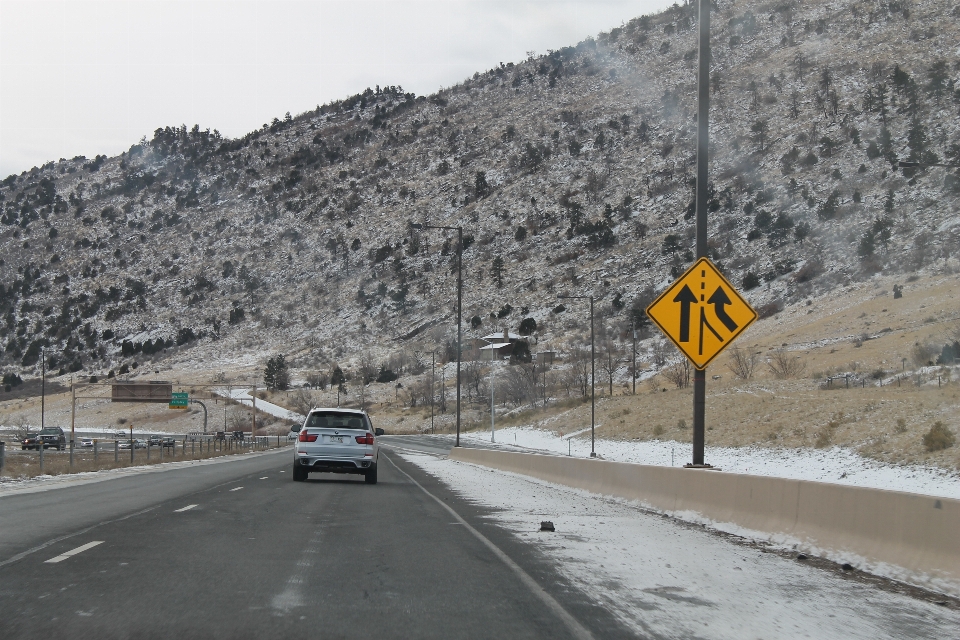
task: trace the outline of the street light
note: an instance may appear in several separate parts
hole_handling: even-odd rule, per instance
[[[590,318],[591,340],[591,452],[590,457],[596,457],[595,446],[595,351],[594,328],[594,296],[575,296],[559,295],[558,299],[588,299],[590,302]]]
[[[463,235],[461,226],[429,225],[409,222],[411,229],[430,229],[453,230],[458,231],[457,258],[457,373],[456,408],[456,434],[455,447],[460,447],[461,409],[461,365],[462,339],[461,335],[462,327],[462,265]]]

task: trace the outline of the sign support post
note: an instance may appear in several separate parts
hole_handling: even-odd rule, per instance
[[[696,259],[704,258],[708,256],[707,222],[708,174],[709,126],[709,110],[710,32],[710,0],[699,0],[699,59],[698,82],[698,130],[696,196]],[[706,369],[694,368],[693,454],[692,465],[696,466],[704,466]]]

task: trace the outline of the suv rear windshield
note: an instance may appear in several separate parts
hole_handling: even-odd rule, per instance
[[[315,412],[310,414],[306,423],[306,428],[329,428],[358,429],[371,430],[369,423],[365,415],[354,413],[336,412],[331,411],[327,412]]]
[[[55,427],[51,428],[45,428],[39,432],[42,435],[60,435],[62,431],[58,428]]]

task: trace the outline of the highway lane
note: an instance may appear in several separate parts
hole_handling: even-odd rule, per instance
[[[444,485],[383,448],[377,486],[365,485],[359,476],[313,475],[308,483],[292,483],[289,451],[253,456],[242,461],[191,468],[33,494],[0,497],[0,609],[0,638],[36,638],[67,635],[72,638],[157,637],[269,638],[285,636],[423,638],[517,638],[626,637],[630,634],[606,611],[569,584],[537,550],[484,519],[485,511],[458,498]],[[49,540],[57,541],[13,561],[9,560]]]

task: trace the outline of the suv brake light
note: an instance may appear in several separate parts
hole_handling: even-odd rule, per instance
[[[315,442],[318,438],[318,434],[310,434],[304,429],[299,433],[298,440],[301,442]]]
[[[374,436],[369,433],[362,436],[356,436],[355,439],[358,444],[370,445],[374,444]]]

